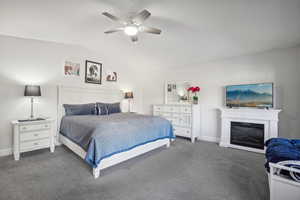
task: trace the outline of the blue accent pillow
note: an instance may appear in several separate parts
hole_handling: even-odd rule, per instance
[[[102,103],[98,102],[96,104],[97,110],[97,114],[100,115],[108,115],[108,108],[106,103]]]
[[[96,109],[96,104],[92,103],[88,104],[64,104],[63,107],[65,108],[65,112],[66,116],[77,115],[95,115],[97,114]]]
[[[106,115],[116,113],[121,113],[120,102],[116,103],[104,103],[98,102],[96,103],[97,107],[98,115]]]
[[[108,112],[108,114],[119,113],[121,113],[120,102],[116,103],[107,104]]]

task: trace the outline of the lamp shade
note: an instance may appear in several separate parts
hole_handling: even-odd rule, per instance
[[[24,96],[41,96],[41,91],[40,86],[34,85],[26,85],[25,87]]]
[[[133,92],[125,92],[125,97],[123,98],[128,99],[132,99],[133,97]]]

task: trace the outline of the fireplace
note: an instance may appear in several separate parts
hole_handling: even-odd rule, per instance
[[[236,122],[232,121],[231,124],[230,139],[230,143],[234,145],[236,145],[253,148],[264,150],[264,124],[252,123],[240,122]]]
[[[264,142],[269,139],[278,137],[278,115],[281,110],[271,109],[268,110],[264,109],[229,109],[225,108],[221,110],[221,129],[220,146],[224,147],[228,147],[260,153],[265,153]]]

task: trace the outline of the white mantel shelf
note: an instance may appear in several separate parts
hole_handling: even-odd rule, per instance
[[[267,120],[278,121],[278,115],[281,111],[282,110],[276,109],[268,109],[270,110],[264,109],[259,109],[241,108],[221,108],[221,118],[235,118],[252,119],[256,119]]]
[[[230,147],[250,151],[261,153],[265,153],[265,149],[263,150],[247,147],[235,145],[231,144],[230,142],[231,122],[242,122],[251,123],[264,124],[264,137],[265,141],[271,138],[278,137],[278,120],[279,120],[278,116],[281,110],[277,109],[260,109],[240,108],[220,108],[222,125],[221,128],[221,137],[219,145],[223,147]]]

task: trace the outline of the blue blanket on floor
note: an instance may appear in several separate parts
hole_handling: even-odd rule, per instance
[[[267,148],[265,156],[266,156],[267,161],[265,165],[265,166],[269,172],[269,162],[276,163],[281,161],[290,160],[300,160],[300,140],[298,139],[291,140],[283,138],[273,138],[268,140],[265,144]]]

